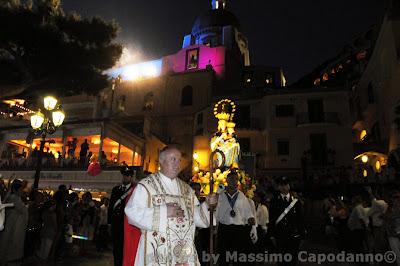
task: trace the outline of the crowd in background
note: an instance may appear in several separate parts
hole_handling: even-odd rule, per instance
[[[88,242],[95,241],[98,252],[108,249],[109,231],[107,218],[108,206],[108,199],[102,197],[101,201],[93,200],[90,192],[85,192],[80,199],[78,193],[70,191],[65,185],[60,185],[58,190],[52,195],[42,191],[35,191],[31,193],[25,182],[15,178],[8,186],[2,179],[0,183],[0,192],[3,203],[13,203],[14,207],[6,208],[4,229],[0,234],[0,265],[21,265],[22,261],[26,265],[47,265],[48,263],[61,262],[65,256],[76,256],[84,254],[87,248]]]
[[[333,191],[327,192],[327,196],[324,200],[322,206],[322,216],[325,217],[325,233],[335,241],[337,249],[358,253],[383,253],[388,250],[394,251],[399,259],[400,257],[400,193],[395,184],[385,185],[363,186],[353,187],[348,195],[334,193]]]
[[[63,155],[61,151],[54,152],[47,147],[45,147],[41,158],[42,168],[54,169],[55,168],[77,168],[86,169],[90,163],[93,152],[89,148],[89,144],[86,138],[82,144],[81,143],[79,152],[76,152],[77,142],[76,138],[69,142]],[[36,167],[40,150],[39,147],[35,146],[29,155],[24,148],[20,154],[18,151],[13,151],[3,150],[0,157],[0,169],[7,169],[32,168]],[[115,161],[107,157],[106,153],[102,150],[101,154],[100,163],[102,167],[115,166],[119,165]]]
[[[85,192],[81,197],[64,185],[60,185],[58,190],[51,195],[43,191],[36,191],[32,193],[28,187],[27,182],[16,179],[6,183],[0,178],[0,195],[3,203],[13,203],[14,207],[6,208],[5,227],[0,234],[0,266],[8,261],[13,262],[17,265],[23,260],[25,265],[45,265],[50,262],[61,262],[65,256],[76,256],[85,254],[89,243],[94,243],[98,251],[109,250],[110,232],[108,217],[109,198],[102,198],[101,201],[93,200],[90,192]],[[361,253],[377,253],[392,249],[400,259],[400,192],[394,184],[388,185],[354,186],[345,193],[336,190],[324,191],[325,197],[322,201],[321,209],[324,219],[324,234],[336,244],[337,250]],[[257,197],[269,210],[270,193],[256,193]],[[302,204],[307,206],[307,199],[297,194]]]

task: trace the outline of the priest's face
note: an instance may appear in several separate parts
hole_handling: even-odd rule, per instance
[[[181,165],[181,153],[179,150],[175,149],[170,149],[166,151],[165,151],[163,155],[160,159],[160,171],[166,176],[173,179],[177,177],[180,171]]]

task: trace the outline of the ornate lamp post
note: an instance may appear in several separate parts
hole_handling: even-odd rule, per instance
[[[194,171],[197,172],[200,170],[200,164],[198,160],[199,158],[199,156],[197,152],[194,152],[193,155],[193,159],[195,164],[193,168]]]
[[[31,117],[31,125],[36,135],[41,135],[40,148],[37,159],[37,162],[33,188],[36,189],[38,188],[42,163],[42,156],[44,148],[46,142],[54,143],[54,140],[46,141],[47,134],[52,134],[56,131],[59,126],[61,126],[65,118],[65,114],[62,110],[60,105],[57,105],[58,100],[51,96],[46,96],[43,103],[45,108],[42,113],[40,109],[35,113]]]

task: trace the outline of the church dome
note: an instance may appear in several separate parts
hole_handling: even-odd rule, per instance
[[[195,35],[204,29],[212,27],[217,27],[232,26],[236,28],[240,29],[240,24],[238,20],[235,16],[235,15],[228,11],[224,9],[212,9],[201,15],[197,17],[193,25],[192,30],[192,35]]]

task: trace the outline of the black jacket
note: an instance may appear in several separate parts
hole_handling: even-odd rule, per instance
[[[269,231],[272,236],[278,239],[281,238],[294,238],[292,237],[301,238],[305,238],[305,229],[304,225],[303,216],[302,204],[299,199],[293,207],[279,223],[275,225],[277,219],[290,204],[295,197],[292,194],[290,197],[290,201],[288,202],[282,198],[281,194],[277,194],[273,199],[270,204],[270,216]]]
[[[119,204],[118,203],[114,209],[114,206],[119,199],[124,195],[126,191],[122,185],[118,185],[113,188],[111,194],[110,201],[108,209],[108,223],[111,224],[119,224],[123,227],[124,215],[124,211],[126,203],[126,197],[125,199],[120,201]]]

